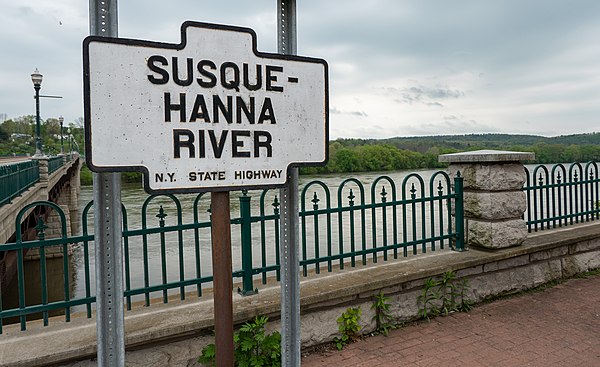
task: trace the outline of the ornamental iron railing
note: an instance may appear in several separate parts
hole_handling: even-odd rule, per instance
[[[399,185],[387,176],[378,177],[367,187],[357,179],[349,178],[334,188],[319,180],[308,182],[300,193],[300,269],[304,277],[348,267],[364,266],[393,259],[446,249],[463,250],[462,180],[460,176],[452,179],[442,171],[433,174],[427,183],[419,174],[408,174]],[[199,298],[212,279],[209,194],[192,195],[150,195],[141,204],[127,208],[122,205],[125,302],[128,311],[137,305],[149,306],[154,302],[168,303],[175,298],[182,300],[193,296]],[[93,202],[87,203],[82,213],[82,236],[67,236],[65,216],[58,205],[48,202],[36,202],[24,209],[19,216],[34,206],[44,206],[57,213],[60,224],[52,237],[46,233],[49,226],[40,214],[37,218],[36,239],[25,241],[21,235],[20,218],[16,222],[17,241],[1,246],[5,259],[16,253],[16,289],[12,292],[19,301],[10,307],[0,297],[0,334],[3,323],[16,322],[25,330],[28,318],[41,318],[46,326],[50,316],[59,311],[69,322],[73,311],[82,311],[91,318],[95,300],[93,230],[88,219],[93,217]],[[232,228],[233,276],[242,295],[255,294],[257,285],[279,280],[279,203],[276,189],[249,193],[243,190],[238,199],[232,199]],[[56,262],[58,278],[51,282],[63,284],[58,291],[49,291],[49,261]],[[138,228],[130,228],[129,221],[137,215],[142,216]],[[36,252],[37,259],[29,262],[23,259],[32,256],[30,252]],[[35,271],[25,270],[26,266],[33,267]],[[49,253],[60,255],[50,259]]]
[[[523,189],[526,194],[527,202],[527,208],[525,218],[529,232],[538,231],[597,220],[600,215],[600,180],[597,162],[590,162],[583,165],[579,163],[573,163],[567,167],[561,163],[552,166],[542,165],[537,166],[530,172],[526,167],[527,180]]]

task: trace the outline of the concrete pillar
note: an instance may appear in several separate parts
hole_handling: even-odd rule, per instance
[[[450,162],[449,172],[453,177],[459,171],[464,180],[464,200],[465,242],[467,246],[476,246],[491,249],[497,249],[521,245],[527,236],[526,222],[522,219],[526,208],[526,197],[522,189],[526,179],[526,174],[522,162],[534,159],[534,153],[487,150],[440,155],[439,162]]]
[[[80,173],[81,161],[77,156],[73,158],[75,159],[73,173],[69,180],[68,193],[69,197],[68,201],[68,205],[70,213],[71,223],[71,233],[74,235],[79,235],[81,232],[81,221],[79,209],[79,197],[81,185],[80,184]]]
[[[48,157],[44,156],[40,157],[33,157],[30,159],[39,161],[38,162],[39,169],[40,175],[40,179],[39,181],[43,188],[44,187],[48,187],[49,182],[48,165]]]

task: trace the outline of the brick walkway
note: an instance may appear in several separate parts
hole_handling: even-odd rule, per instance
[[[468,313],[460,313],[409,326],[390,332],[388,337],[381,336],[369,337],[348,346],[341,352],[331,351],[325,355],[313,354],[302,359],[302,367],[320,366],[347,367],[357,366],[458,366],[462,367],[481,366],[538,366],[549,367],[600,366],[600,275],[584,279],[573,279],[543,292],[532,293],[479,306]]]

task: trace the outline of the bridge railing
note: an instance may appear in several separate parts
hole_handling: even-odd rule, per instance
[[[334,188],[321,181],[313,181],[305,185],[300,197],[300,265],[304,276],[374,263],[422,253],[463,247],[463,233],[455,230],[454,219],[462,224],[462,177],[450,178],[445,172],[436,172],[427,182],[417,174],[407,175],[400,184],[385,176],[375,179],[368,188],[357,179],[347,179]],[[123,245],[126,307],[130,310],[137,302],[148,307],[157,294],[163,303],[192,296],[199,297],[212,280],[209,194],[193,195],[151,195],[139,207],[123,208]],[[16,252],[18,305],[4,307],[0,298],[0,333],[3,318],[15,317],[25,331],[28,317],[42,317],[46,326],[49,314],[61,309],[68,322],[73,309],[82,310],[91,318],[95,296],[93,233],[88,218],[93,217],[93,202],[87,204],[82,213],[83,235],[67,237],[63,211],[52,203],[41,202],[32,204],[49,206],[59,214],[62,229],[57,238],[47,239],[43,222],[38,219],[37,240],[23,242],[19,236],[16,243],[1,245],[6,254]],[[279,280],[279,203],[276,190],[265,190],[254,196],[244,191],[232,204],[232,226],[233,277],[239,285],[238,291],[246,296],[256,292],[257,283],[265,284]],[[65,254],[74,243],[78,244],[71,256],[63,256],[59,266],[63,291],[51,298],[48,294],[47,257],[53,248]],[[32,262],[39,279],[33,279],[33,288],[26,285],[24,255],[35,248],[39,252],[39,260]],[[38,302],[28,302],[34,293],[42,295]],[[130,222],[139,217],[137,228],[130,228]],[[75,270],[70,257],[79,265]],[[454,218],[452,201],[457,209]],[[454,193],[453,185],[459,190]]]
[[[0,206],[10,202],[15,197],[19,195],[37,182],[38,182],[40,177],[38,161],[33,160],[7,165],[0,166]]]
[[[50,157],[48,160],[48,174],[51,174],[56,171],[61,167],[63,166],[64,162],[63,157],[61,156],[57,156],[55,157]]]
[[[598,163],[590,162],[585,164],[575,163],[566,166],[562,164],[550,165],[538,165],[530,172],[526,167],[527,180],[523,189],[526,193],[527,201],[526,220],[529,232],[556,228],[600,219],[600,181]]]

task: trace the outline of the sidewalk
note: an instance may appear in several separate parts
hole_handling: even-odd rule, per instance
[[[542,292],[534,292],[478,306],[468,313],[459,313],[391,331],[388,337],[382,336],[369,337],[347,346],[342,352],[332,351],[323,354],[312,354],[302,359],[302,367],[321,366],[342,366],[346,367],[361,366],[459,366],[463,367],[486,366],[538,366],[549,367],[600,366],[600,274],[584,279],[572,279]]]

